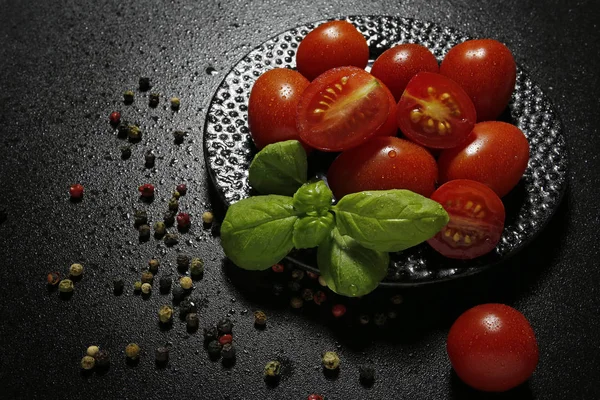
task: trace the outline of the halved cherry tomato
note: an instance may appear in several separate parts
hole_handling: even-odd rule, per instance
[[[357,146],[373,136],[379,127],[388,119],[389,107],[389,95],[385,87],[375,78],[367,72],[359,68],[353,67],[340,67],[328,71],[317,78],[306,88],[298,105],[297,112],[297,126],[300,137],[304,142],[313,147],[325,151],[341,151]]]
[[[463,142],[471,131],[476,120],[475,108],[470,98],[458,84],[450,79],[439,74],[427,72],[421,72],[414,76],[408,84],[397,106],[397,122],[400,129],[409,139],[424,146],[434,148],[452,148]]]
[[[396,121],[396,101],[390,90],[382,83],[382,85],[386,90],[388,94],[389,104],[388,118],[373,135],[375,136],[396,136],[398,132],[398,127]]]
[[[424,71],[436,73],[439,72],[439,67],[436,59],[429,49],[419,44],[406,43],[397,45],[387,50],[376,59],[371,69],[371,74],[381,80],[390,90],[398,102],[409,81],[418,73]]]
[[[470,259],[478,257],[487,253],[494,249],[499,241],[504,227],[505,211],[503,203],[493,190],[481,183],[474,181],[461,179],[448,182],[441,186],[432,194],[431,199],[441,204],[448,213],[450,217],[448,224],[428,242],[434,249],[446,257],[458,259]]]
[[[521,130],[515,126],[504,122],[496,121],[487,121],[476,124],[473,130],[464,143],[455,148],[444,150],[438,160],[440,172],[440,179],[442,183],[456,179],[470,179],[486,184],[501,197],[507,194],[520,180],[527,166],[529,157],[529,145],[527,139]]]
[[[434,192],[438,174],[436,161],[425,148],[406,140],[394,137],[375,137],[358,147],[345,151],[338,156],[330,166],[327,176],[329,185],[336,198],[340,199],[346,194],[369,190],[407,189],[428,197]]]
[[[515,86],[516,76],[516,65],[512,53],[504,44],[492,39],[479,39],[466,41],[453,47],[447,54],[440,65],[440,73],[456,81],[470,97],[475,105],[478,121],[494,120],[501,114],[506,107]]]
[[[298,71],[311,81],[329,69],[345,66],[355,66],[364,69],[368,63],[369,55],[369,49],[365,37],[349,22],[341,20],[324,23],[313,30],[301,41],[297,51],[296,60]]]
[[[296,126],[296,110],[302,93],[309,84],[308,80],[298,72],[284,68],[276,68],[263,73],[256,81],[251,90],[248,108],[248,116],[250,132],[257,148],[261,149],[266,145],[285,140],[299,140],[299,135]]]

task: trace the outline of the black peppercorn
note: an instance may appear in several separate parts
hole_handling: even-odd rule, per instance
[[[219,335],[227,334],[231,334],[232,332],[233,324],[231,320],[227,318],[220,320],[217,324],[217,329],[219,333]]]
[[[180,309],[180,315],[182,319],[186,318],[187,315],[191,313],[196,313],[197,311],[197,303],[195,300],[191,299],[183,299],[179,305]]]
[[[178,268],[179,269],[183,271],[187,271],[188,268],[190,263],[190,257],[186,255],[182,254],[179,254],[176,259],[176,261]]]
[[[284,288],[282,284],[278,283],[274,283],[272,287],[272,291],[275,296],[278,296],[282,294],[284,290]]]
[[[197,330],[199,326],[199,318],[197,313],[195,312],[190,312],[190,313],[186,315],[186,321],[187,329],[190,330]]]
[[[176,234],[169,233],[164,236],[164,241],[165,245],[170,246],[168,247],[176,245],[178,242],[178,235]]]
[[[139,89],[144,92],[149,90],[151,88],[150,79],[147,77],[140,77],[139,80]]]
[[[174,225],[176,216],[176,213],[172,211],[167,211],[163,216],[163,220],[166,226],[170,226],[169,227]]]
[[[223,359],[230,360],[234,358],[235,358],[235,348],[232,343],[227,343],[222,347],[221,352]]]
[[[288,287],[290,291],[294,292],[298,292],[301,290],[301,286],[300,282],[291,280],[293,281],[291,281],[288,282]]]
[[[149,106],[154,108],[158,106],[160,97],[158,93],[151,93],[149,96]]]
[[[306,288],[302,290],[302,297],[304,301],[309,302],[313,300],[314,295],[312,290],[308,288]]]
[[[213,326],[212,326],[207,328],[208,327],[203,328],[203,332],[205,342],[216,341],[218,334],[217,328]]]
[[[146,211],[142,210],[136,210],[134,213],[134,226],[138,227],[140,226],[148,223],[148,216]]]
[[[149,239],[150,237],[151,229],[149,225],[144,224],[140,226],[138,230],[139,232],[139,239],[143,241],[145,241]]]
[[[165,364],[168,362],[169,358],[169,348],[167,347],[158,347],[155,351],[155,359],[156,363],[161,364]]]
[[[149,149],[144,156],[145,160],[145,165],[147,168],[151,168],[155,166],[155,161],[156,157]]]
[[[173,134],[174,137],[175,143],[179,144],[183,143],[185,136],[186,136],[186,132],[182,131],[174,131]]]
[[[123,292],[124,288],[124,281],[122,278],[118,278],[113,280],[113,289],[115,294],[120,294]]]
[[[387,319],[387,316],[383,313],[376,313],[373,318],[375,325],[379,327],[383,327],[386,323]]]
[[[179,286],[176,286],[172,291],[173,300],[176,301],[180,301],[185,297],[186,293],[184,289]]]
[[[122,139],[124,139],[128,137],[129,135],[129,123],[125,121],[121,121],[117,129],[117,136]]]
[[[369,365],[363,365],[359,366],[359,378],[360,382],[364,385],[372,385],[375,380],[376,375],[375,374],[375,370],[373,366]]]
[[[96,366],[99,368],[106,368],[110,365],[110,361],[109,352],[105,350],[100,349],[94,356],[94,357],[96,361]]]
[[[128,146],[123,146],[120,148],[121,154],[121,158],[124,160],[126,160],[130,158],[132,153],[131,148]]]
[[[222,348],[221,344],[216,340],[213,340],[208,343],[207,350],[208,353],[211,358],[215,359],[220,357]]]
[[[161,277],[159,281],[159,288],[160,292],[164,294],[168,293],[171,289],[172,283],[172,279],[169,277]]]

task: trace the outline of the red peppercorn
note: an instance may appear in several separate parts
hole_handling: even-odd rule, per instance
[[[48,284],[53,286],[57,285],[60,281],[60,274],[57,272],[52,272],[47,275],[47,280]]]
[[[187,228],[191,225],[191,222],[190,217],[188,213],[179,213],[176,218],[177,223],[178,227],[182,229]]]
[[[343,316],[346,312],[346,307],[342,304],[337,304],[333,306],[331,310],[334,317],[339,318]]]
[[[181,196],[185,195],[187,191],[187,186],[184,184],[179,184],[178,186],[177,184],[176,190]]]
[[[325,302],[327,298],[326,294],[322,291],[318,291],[314,294],[313,298],[313,302],[314,300],[315,304],[320,305],[324,302]]]
[[[146,198],[150,198],[154,197],[155,187],[151,184],[144,184],[138,187],[138,189],[142,197]]]
[[[226,345],[224,344],[232,343],[233,338],[231,334],[225,334],[221,336],[220,336],[218,340],[221,345]]]
[[[316,394],[312,394],[308,396],[307,400],[324,400],[324,398],[320,395]]]
[[[307,275],[309,279],[315,280],[319,278],[318,277],[319,275],[313,272],[309,271],[307,271],[306,274]]]
[[[115,125],[119,124],[119,123],[121,119],[121,115],[119,112],[115,111],[110,114],[109,119],[111,124]]]
[[[80,184],[75,184],[70,186],[69,192],[72,199],[77,200],[81,199],[83,197],[84,187]]]
[[[271,267],[274,272],[279,273],[283,272],[284,270],[284,266],[281,264],[275,264]]]

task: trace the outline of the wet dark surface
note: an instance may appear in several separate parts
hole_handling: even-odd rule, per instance
[[[294,2],[292,6],[273,1],[249,2],[45,2],[34,6],[20,1],[0,1],[0,272],[1,314],[0,397],[9,399],[156,398],[302,399],[314,391],[333,399],[468,399],[592,399],[600,397],[597,379],[600,361],[597,339],[600,327],[598,219],[600,119],[596,111],[600,50],[597,39],[598,12],[593,1],[479,2],[433,0],[428,2]],[[312,21],[357,14],[399,15],[453,27],[473,37],[494,37],[508,44],[520,64],[553,102],[563,124],[570,160],[567,194],[550,224],[528,247],[510,261],[484,273],[452,282],[401,291],[405,302],[397,307],[388,300],[396,291],[380,290],[360,300],[347,302],[348,312],[340,321],[332,318],[329,309],[338,299],[331,295],[323,305],[306,304],[300,311],[289,308],[288,273],[251,274],[224,263],[217,236],[199,222],[202,211],[213,210],[222,218],[218,197],[210,189],[202,152],[202,133],[208,105],[223,76],[252,48],[278,33]],[[503,395],[489,396],[467,389],[452,372],[445,352],[445,338],[452,321],[468,307],[485,302],[506,302],[528,316],[539,340],[540,366],[529,383]],[[198,299],[201,328],[231,314],[237,357],[233,365],[209,360],[200,331],[188,333],[176,306],[172,327],[159,327],[157,311],[172,298],[159,292],[157,281],[151,296],[136,296],[131,288],[152,256],[162,260],[157,277],[180,278],[175,261],[179,253],[205,258],[205,274],[196,284],[191,297]],[[171,249],[155,238],[140,243],[132,222],[135,209],[147,209],[151,223],[161,219],[172,191],[182,181],[190,188],[179,207],[192,215],[192,226]],[[86,271],[69,299],[46,287],[47,272],[58,271],[64,276],[73,262],[83,262]],[[83,375],[78,366],[87,346],[94,344],[111,352],[111,368]],[[144,137],[135,145],[118,138],[108,123],[109,113],[119,109],[125,120],[139,123]],[[322,374],[319,357],[323,350],[337,350],[343,364],[335,377]],[[262,378],[264,365],[273,358],[282,361],[282,377],[277,385],[268,385]],[[358,366],[373,363],[378,377],[371,388],[360,385]],[[124,348],[129,342],[138,342],[143,354],[136,366],[125,362]],[[152,182],[158,190],[151,204],[139,202],[137,186]],[[170,360],[165,367],[154,363],[154,349],[171,343]],[[78,181],[85,186],[84,200],[76,203],[68,200],[68,186]],[[268,315],[267,329],[254,328],[252,312],[262,308]],[[383,329],[374,326],[375,313],[395,311]],[[153,88],[144,94],[137,90],[139,76],[150,76]],[[117,276],[125,279],[125,293],[115,296],[112,282]],[[145,169],[144,154],[151,149],[156,155],[156,167]],[[122,93],[130,88],[136,95],[133,105],[123,105]],[[174,95],[181,98],[181,110],[173,113],[167,100]],[[148,107],[148,93],[161,93],[159,107]],[[362,330],[356,321],[360,314],[370,315],[371,323]],[[188,131],[183,144],[174,144],[173,131]],[[130,144],[133,155],[123,161],[120,147]],[[300,284],[318,290],[318,284],[305,277]]]

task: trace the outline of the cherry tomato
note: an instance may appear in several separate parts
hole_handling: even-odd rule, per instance
[[[387,50],[378,57],[374,63],[371,70],[371,74],[381,80],[390,90],[398,102],[408,83],[413,76],[422,71],[437,73],[439,72],[439,67],[436,59],[429,49],[423,46],[416,44],[400,44]]]
[[[427,150],[420,146],[409,141],[394,137],[374,137],[361,146],[341,153],[330,166],[327,177],[329,185],[336,198],[340,199],[347,194],[368,190],[407,189],[428,197],[434,192],[438,174],[436,161]]]
[[[506,107],[515,86],[516,76],[516,65],[512,53],[504,44],[492,39],[479,39],[464,42],[453,47],[447,54],[441,64],[440,73],[453,79],[465,90],[472,100],[476,109],[478,121],[492,120],[497,118]]]
[[[382,83],[380,82],[388,93],[388,103],[389,107],[388,116],[387,120],[377,129],[373,136],[396,136],[398,132],[398,127],[396,121],[396,101],[390,90]]]
[[[397,122],[400,129],[409,139],[424,146],[434,148],[452,148],[463,142],[471,131],[476,121],[476,113],[472,102],[467,94],[457,83],[442,75],[428,72],[421,72],[414,76],[408,84],[397,106]]]
[[[520,180],[527,166],[529,157],[529,145],[527,139],[521,130],[515,126],[507,123],[496,121],[488,121],[476,124],[472,132],[468,137],[466,142],[455,148],[444,150],[439,157],[438,162],[440,173],[440,182],[445,182],[457,179],[470,179],[486,184],[501,197],[507,194]]]
[[[257,148],[261,149],[268,144],[292,139],[299,140],[299,136],[296,127],[296,109],[302,93],[309,84],[308,80],[296,71],[284,68],[277,68],[263,73],[257,80],[252,88],[249,101],[248,114],[250,132]]]
[[[470,259],[478,257],[487,253],[494,249],[499,241],[504,227],[505,211],[503,203],[493,190],[481,183],[472,180],[458,179],[446,183],[441,186],[431,195],[431,199],[441,204],[448,213],[450,218],[448,224],[428,242],[434,249],[446,257],[458,259]]]
[[[314,29],[302,40],[297,50],[296,59],[298,71],[311,81],[329,69],[345,66],[355,66],[362,69],[366,67],[369,57],[369,50],[367,42],[363,35],[350,23],[345,21],[332,21],[323,24]]]
[[[342,67],[332,69],[321,75],[306,88],[298,105],[296,121],[300,139],[310,146],[325,151],[342,151],[359,145],[375,134],[376,130],[388,120],[389,106],[389,95],[385,87],[374,77],[362,69],[354,67]]]
[[[518,311],[511,307],[501,304],[483,304],[472,308],[463,313],[454,323],[450,329],[447,341],[447,351],[452,366],[459,377],[467,384],[478,390],[496,392],[506,391],[523,383],[532,375],[537,365],[539,356],[537,342],[532,328],[527,319]]]

